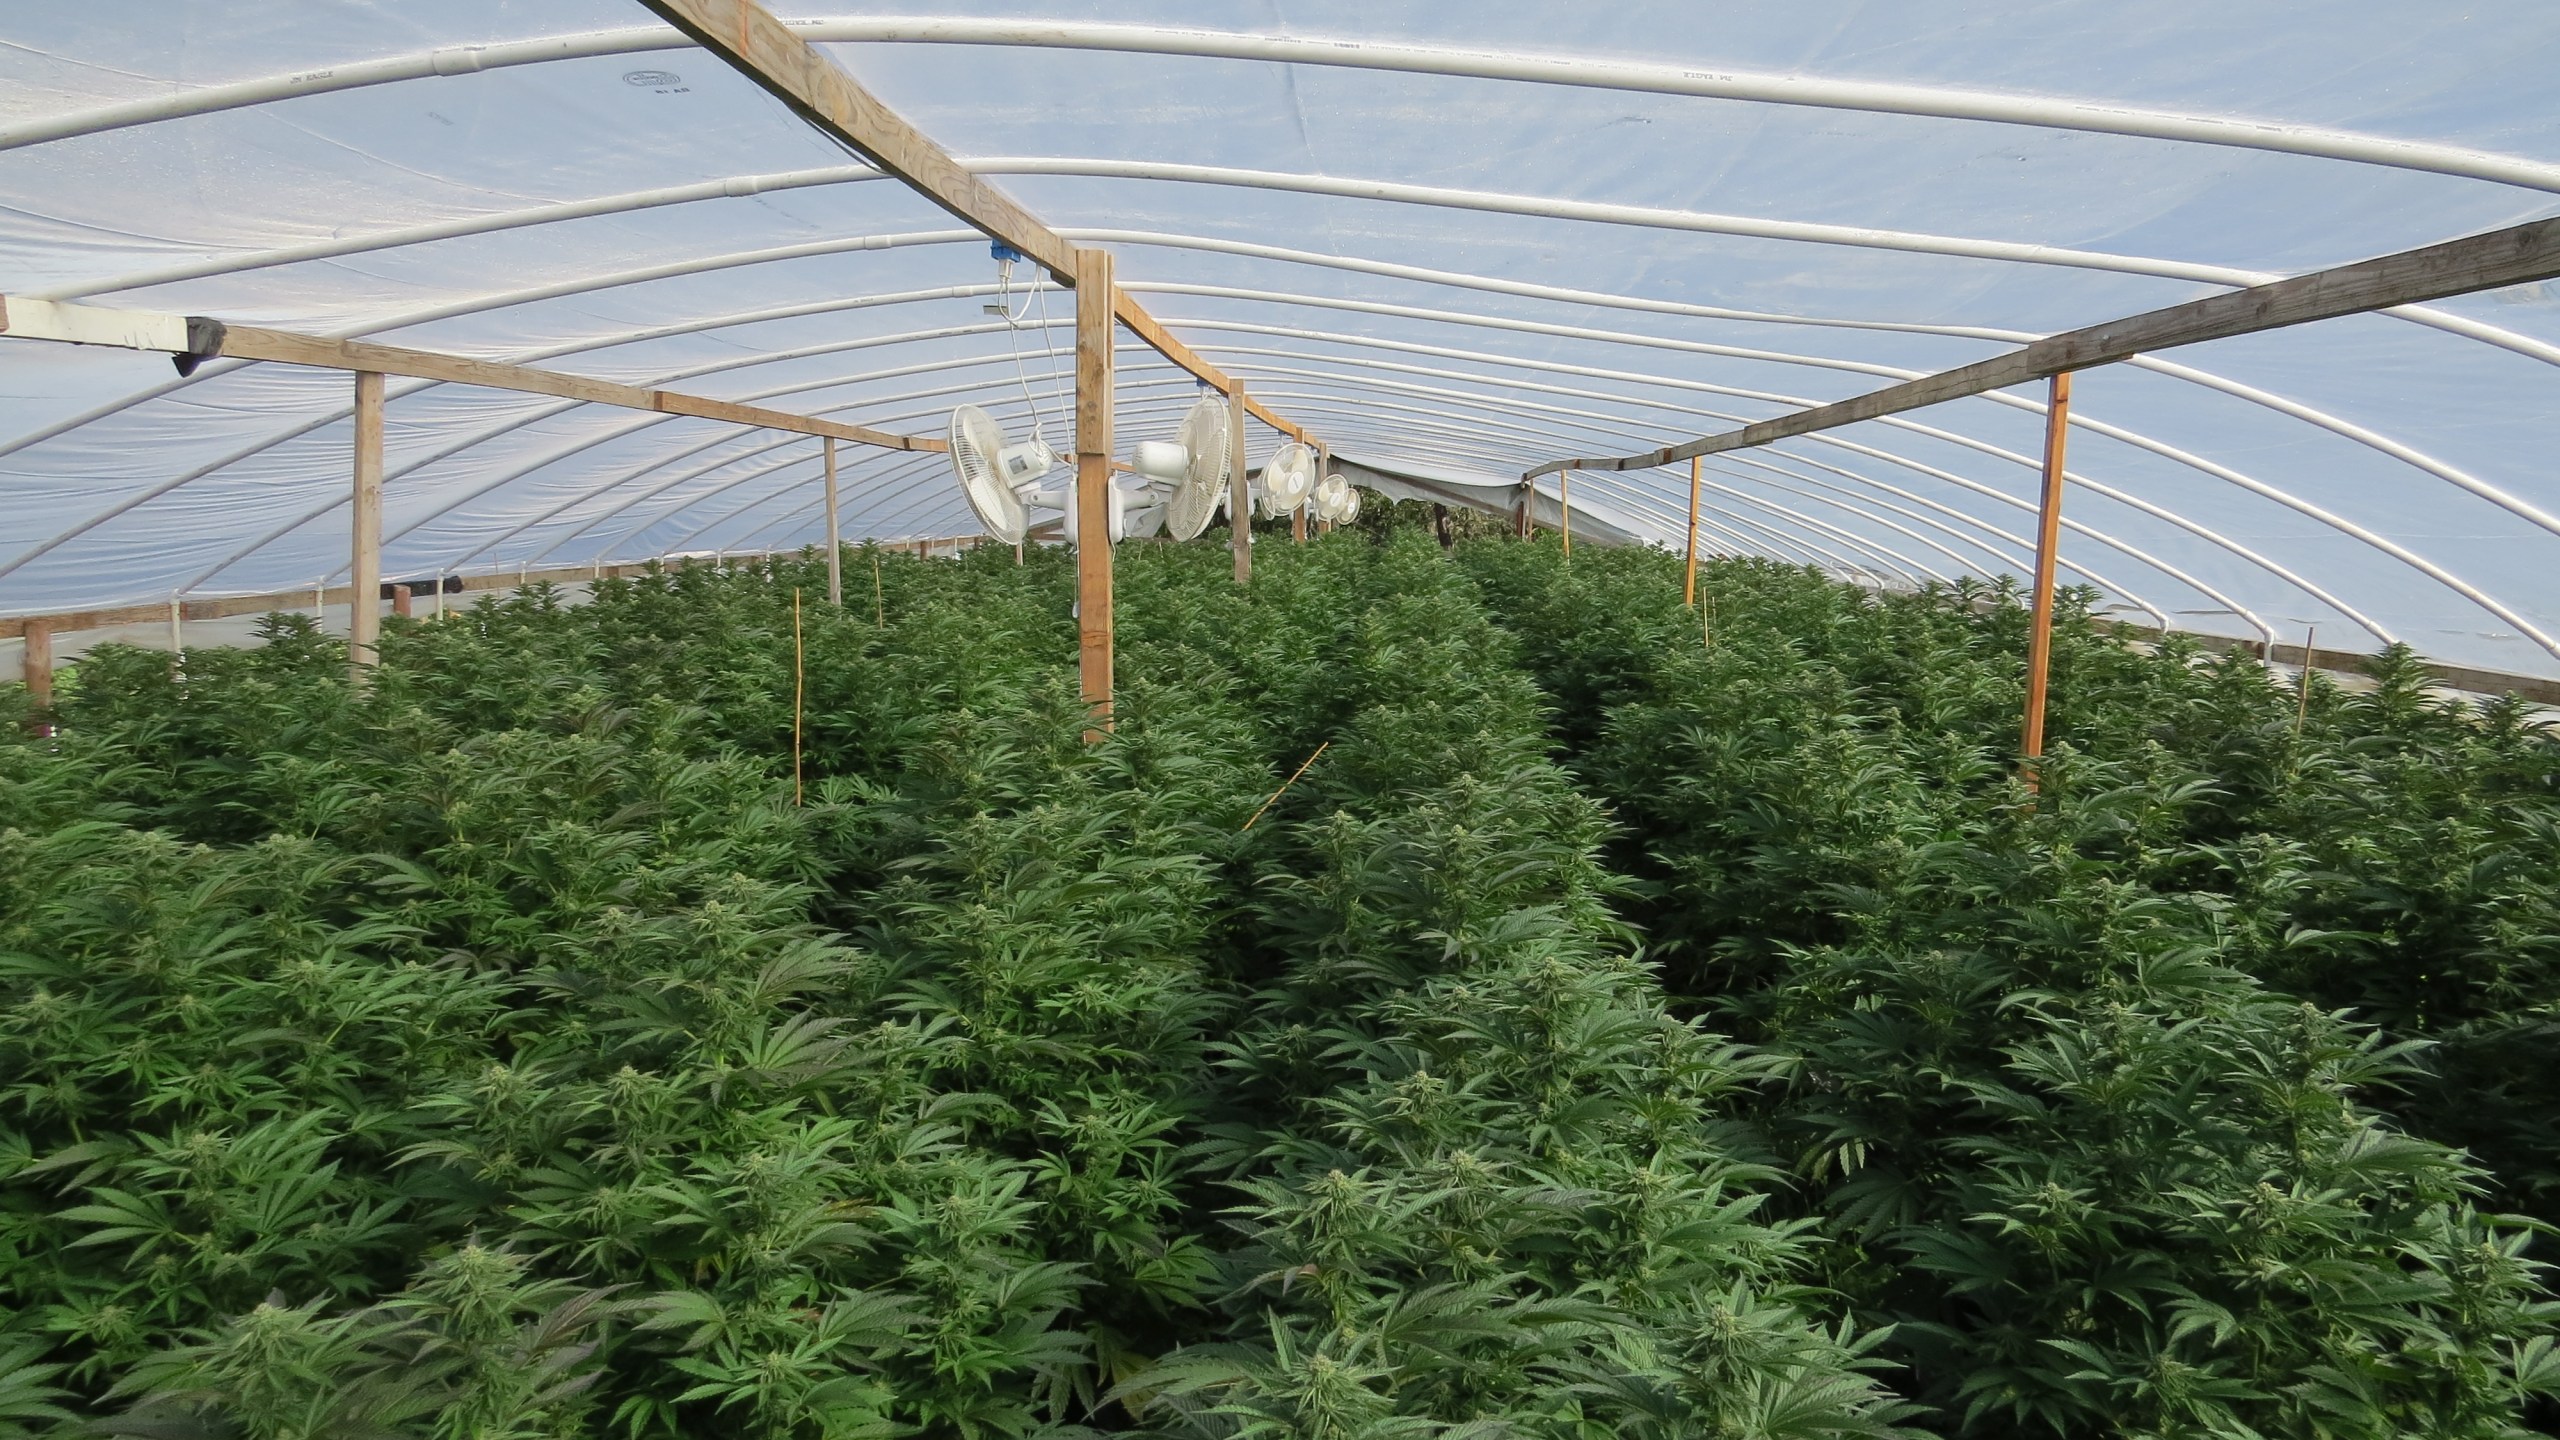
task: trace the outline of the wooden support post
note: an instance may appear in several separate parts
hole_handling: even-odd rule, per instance
[[[390,587],[391,593],[393,615],[402,618],[410,618],[413,614],[413,588],[406,584],[395,584]]]
[[[1697,547],[1701,482],[1699,457],[1692,457],[1687,522],[1686,569],[1684,604],[1694,607],[1696,603]]]
[[[834,437],[824,437],[824,451],[825,521],[828,597],[831,606],[841,608],[841,539],[840,532],[837,443]]]
[[[350,569],[351,581],[351,614],[349,634],[350,677],[360,685],[378,657],[381,513],[384,442],[384,376],[378,372],[358,371],[355,377],[353,484]]]
[[[2038,763],[2043,753],[2056,564],[2063,493],[2067,425],[2071,388],[2070,371],[2051,376],[2044,457],[2027,665],[2025,709],[2022,736],[2023,776],[2031,792],[2038,786]]]
[[[1089,741],[1110,727],[1113,697],[1113,575],[1108,523],[1114,437],[1113,383],[1114,295],[1113,261],[1110,253],[1094,247],[1076,251],[1076,485],[1073,500],[1078,518],[1077,581],[1081,694],[1100,726],[1086,733]]]
[[[1571,551],[1570,520],[1570,469],[1560,473],[1560,508],[1562,551],[1564,558],[1569,560]]]
[[[1251,573],[1251,516],[1246,439],[1247,402],[1244,383],[1238,380],[1230,388],[1230,479],[1229,503],[1234,582],[1239,585],[1249,584]]]
[[[51,626],[43,620],[32,620],[26,623],[23,633],[24,647],[22,678],[32,706],[39,710],[50,708],[53,700],[53,651]]]

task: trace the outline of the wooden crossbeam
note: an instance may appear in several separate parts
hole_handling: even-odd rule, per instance
[[[801,118],[886,171],[947,212],[1042,265],[1059,284],[1076,284],[1076,246],[1033,216],[999,188],[981,179],[755,0],[641,0],[646,7],[777,98]],[[1114,290],[1112,309],[1121,324],[1172,363],[1221,392],[1233,389],[1231,378],[1174,337],[1125,291]],[[1256,403],[1248,411],[1290,438],[1305,441],[1305,431]]]
[[[680,392],[655,390],[526,366],[370,342],[337,339],[175,315],[0,296],[0,336],[115,346],[207,358],[234,358],[471,385],[820,436],[906,451],[946,451],[948,442],[938,437],[905,435]]]
[[[1043,266],[1062,284],[1073,286],[1076,271],[1075,246],[1029,214],[1000,189],[978,178],[767,10],[749,0],[641,0],[647,7],[814,125],[967,224],[1007,244]]]
[[[2047,337],[2000,356],[1740,429],[1630,456],[1554,460],[1524,472],[1524,480],[1569,469],[1632,471],[1754,446],[2039,380],[2151,352],[2560,276],[2560,217],[2493,231],[2213,296]]]
[[[1115,312],[1122,326],[1171,362],[1217,390],[1232,392],[1235,386],[1232,377],[1205,360],[1172,335],[1125,290],[1115,294]],[[1245,411],[1283,435],[1303,443],[1313,443],[1312,435],[1248,395]]]

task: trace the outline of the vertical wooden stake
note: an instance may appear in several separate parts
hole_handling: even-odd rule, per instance
[[[875,627],[885,629],[885,588],[881,570],[881,550],[876,540],[866,543],[871,552],[875,579]]]
[[[1229,503],[1234,582],[1239,585],[1249,585],[1251,573],[1251,507],[1247,471],[1246,424],[1248,416],[1244,383],[1238,379],[1232,383],[1230,391],[1230,472]]]
[[[805,687],[805,654],[802,612],[802,591],[796,586],[794,592],[794,662],[793,766],[795,806],[804,805],[803,768],[803,739]]]
[[[360,686],[378,658],[381,512],[384,440],[384,376],[378,372],[357,372],[355,378],[354,448],[351,541],[351,617],[349,633],[351,680]]]
[[[823,438],[824,454],[824,494],[828,589],[829,605],[842,608],[837,440],[831,436]]]
[[[413,589],[407,584],[396,584],[391,586],[392,598],[392,614],[403,619],[413,616]]]
[[[1573,472],[1570,469],[1560,472],[1560,514],[1563,557],[1569,561],[1571,552],[1570,517],[1570,477]]]
[[[1687,524],[1686,569],[1684,604],[1694,607],[1696,603],[1697,543],[1700,502],[1700,457],[1692,456]]]
[[[32,707],[40,711],[49,708],[53,702],[53,675],[54,665],[51,626],[47,621],[31,620],[24,627],[24,651],[22,676]]]
[[[2038,763],[2043,753],[2056,565],[2063,493],[2067,428],[2072,376],[2067,371],[2053,376],[2050,383],[2027,666],[2025,714],[2022,733],[2023,777],[2031,793],[2039,786]]]
[[[1100,727],[1086,732],[1089,742],[1111,727],[1113,695],[1113,557],[1108,532],[1111,456],[1114,442],[1113,359],[1115,281],[1112,255],[1098,248],[1083,248],[1076,253],[1076,504],[1078,521],[1077,578],[1081,694]]]

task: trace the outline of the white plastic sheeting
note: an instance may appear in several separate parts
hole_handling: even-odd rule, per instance
[[[1116,250],[1121,280],[1188,342],[1355,461],[1440,482],[1502,487],[1545,458],[1638,450],[1975,359],[2020,340],[2250,282],[2560,213],[2560,7],[2529,0],[2424,8],[2391,3],[2002,3],[1248,4],[1123,0],[1043,6],[777,7],[904,115],[1073,238]],[[927,433],[962,399],[1065,440],[1069,295],[1032,300],[1020,331],[987,317],[988,247],[626,2],[125,0],[0,14],[0,289],[456,351]],[[2134,619],[2348,649],[2398,638],[2446,662],[2560,676],[2560,286],[2536,286],[2177,351],[2078,379],[2064,573]],[[0,614],[298,588],[344,569],[350,380],[336,373],[217,361],[185,381],[153,355],[0,341]],[[820,528],[818,441],[515,394],[391,381],[385,575],[399,577],[800,545]],[[2042,395],[2021,390],[1707,461],[1706,543],[1901,582],[2024,570]],[[847,534],[903,538],[971,528],[942,457],[845,449]],[[1573,478],[1576,515],[1677,544],[1689,485],[1686,469]],[[1123,444],[1170,429],[1192,382],[1134,346],[1121,354]]]

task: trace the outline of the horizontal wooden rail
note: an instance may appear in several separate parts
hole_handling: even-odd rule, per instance
[[[1058,283],[1072,288],[1076,282],[1076,246],[1025,210],[1000,189],[977,176],[755,0],[641,0],[652,11],[779,100],[803,120],[876,165],[955,217],[1039,263]],[[1115,286],[1111,306],[1116,320],[1169,361],[1222,393],[1232,393],[1234,380],[1170,334],[1137,301]],[[1248,403],[1248,412],[1289,437],[1306,442],[1306,432],[1259,403]]]
[[[948,442],[938,437],[905,435],[685,393],[651,389],[509,363],[363,341],[343,340],[193,317],[0,296],[0,336],[152,350],[201,359],[220,357],[391,375],[522,392],[631,409],[715,420],[908,451],[946,451]]]
[[[1527,470],[1523,480],[1565,470],[1624,470],[1652,468],[1695,457],[1757,446],[2126,359],[2134,355],[2560,276],[2560,218],[2553,218],[2361,261],[2053,335],[2000,356],[1728,432],[1634,455],[1556,460]]]

